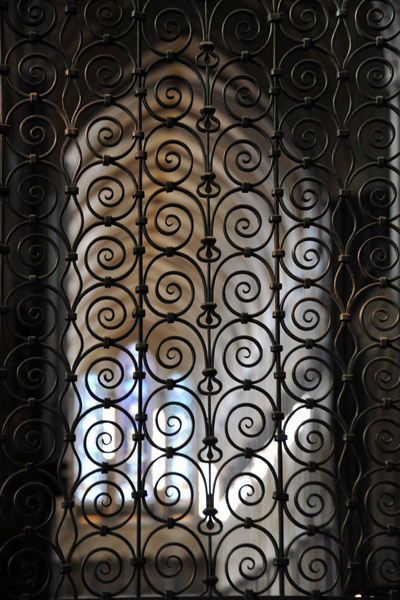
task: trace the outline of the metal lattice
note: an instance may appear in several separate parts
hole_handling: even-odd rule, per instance
[[[399,169],[400,11],[394,0],[66,0],[0,0],[1,278],[0,580],[3,598],[19,600],[216,597],[258,598],[308,595],[398,597],[400,577],[399,432]]]

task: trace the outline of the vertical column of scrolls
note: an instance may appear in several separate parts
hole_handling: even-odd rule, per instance
[[[74,360],[69,361],[68,342],[72,330],[82,336],[76,326],[76,304],[72,298],[69,284],[72,273],[78,274],[77,263],[78,254],[74,250],[74,233],[71,229],[71,215],[78,211],[78,192],[76,172],[72,174],[68,166],[68,148],[78,147],[76,120],[76,112],[81,100],[78,82],[78,72],[75,67],[73,56],[81,44],[81,33],[77,21],[77,8],[68,2],[64,8],[64,20],[59,29],[60,61],[60,73],[64,74],[61,108],[66,126],[64,132],[65,136],[60,158],[60,172],[64,185],[65,199],[58,207],[60,229],[66,241],[66,253],[60,267],[60,278],[59,291],[63,294],[65,303],[64,326],[60,318],[60,349],[68,369],[65,379],[65,385],[59,400],[59,414],[63,416],[64,433],[64,445],[58,465],[58,478],[63,484],[60,519],[56,534],[56,543],[60,558],[60,573],[56,595],[76,591],[70,558],[70,549],[74,547],[78,537],[78,529],[75,508],[74,494],[71,489],[72,476],[75,460],[72,451],[76,437],[71,425],[73,410],[73,398],[77,390],[76,384],[77,376],[74,370]],[[66,478],[64,468],[68,464],[68,475]],[[68,530],[68,536],[64,535]]]
[[[399,148],[398,119],[400,83],[398,73],[399,13],[395,2],[368,1],[344,3],[336,13],[351,35],[351,46],[337,73],[351,96],[338,135],[349,138],[347,154],[342,150],[345,179],[338,205],[336,224],[340,224],[344,248],[335,280],[344,307],[343,322],[336,341],[336,348],[341,350],[346,342],[346,365],[337,406],[344,423],[344,432],[338,467],[339,479],[344,482],[346,496],[343,508],[341,533],[349,555],[344,578],[344,593],[355,593],[398,596],[399,566],[399,444],[399,350],[399,201],[397,188]],[[340,46],[335,44],[336,53],[340,55]],[[336,109],[343,112],[338,103]]]

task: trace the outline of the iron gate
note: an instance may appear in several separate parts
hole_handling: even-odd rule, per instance
[[[155,0],[0,0],[1,36],[0,84],[1,142],[1,383],[0,576],[3,598],[18,600],[205,597],[366,596],[398,598],[400,577],[399,512],[399,164],[399,8],[390,0],[176,0],[163,3]]]

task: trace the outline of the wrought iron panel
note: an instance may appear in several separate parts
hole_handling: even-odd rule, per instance
[[[243,598],[362,595],[398,599],[400,578],[399,433],[399,121],[400,11],[394,0],[178,0],[163,2],[155,0],[0,0],[1,280],[0,580],[3,598],[14,600],[222,597]]]

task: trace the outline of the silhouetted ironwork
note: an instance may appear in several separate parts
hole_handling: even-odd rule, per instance
[[[400,586],[399,253],[399,169],[400,11],[393,0],[85,0],[0,0],[1,280],[0,578],[2,598],[13,600],[222,597],[246,599],[310,595],[314,598],[362,595],[398,599]]]

